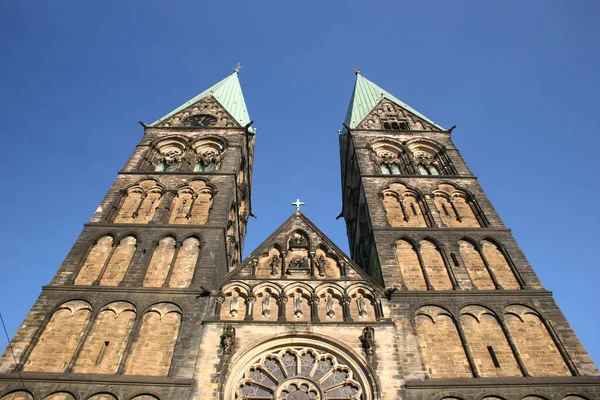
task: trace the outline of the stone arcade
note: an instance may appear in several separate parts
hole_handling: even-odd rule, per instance
[[[352,255],[347,256],[300,211],[301,200],[296,200],[297,211],[243,261],[241,257],[248,218],[252,215],[251,198],[255,135],[242,93],[236,67],[234,73],[144,129],[145,134],[49,285],[45,287],[11,342],[14,354],[7,348],[0,360],[0,400],[102,400],[239,399],[318,400],[332,399],[559,400],[600,399],[600,374],[546,289],[542,285],[450,139],[452,129],[444,129],[358,73],[340,140],[343,210]]]

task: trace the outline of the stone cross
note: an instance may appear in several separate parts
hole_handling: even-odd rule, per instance
[[[244,67],[239,64],[241,63],[238,63],[234,68],[234,73],[239,73],[239,71]]]
[[[300,207],[303,205],[305,205],[305,203],[300,201],[298,198],[296,201],[291,203],[291,205],[292,205],[296,206],[296,210],[299,211],[300,211]]]

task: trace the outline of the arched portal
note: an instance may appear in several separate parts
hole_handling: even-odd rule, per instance
[[[232,360],[232,366],[222,385],[221,399],[228,400],[262,399],[269,400],[316,400],[339,399],[369,400],[378,398],[374,376],[369,366],[345,346],[320,337],[301,337],[294,335],[272,339],[250,347],[248,351],[240,355],[237,360]]]

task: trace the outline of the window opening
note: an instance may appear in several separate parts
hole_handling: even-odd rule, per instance
[[[411,203],[410,206],[414,216],[418,216],[417,210],[416,209],[414,203]]]
[[[101,348],[100,352],[96,361],[96,365],[102,364],[101,363],[103,358],[110,343],[110,341],[104,341],[104,343],[102,347]]]
[[[446,216],[450,216],[450,215],[444,203],[441,203],[441,206],[443,211]]]
[[[458,259],[455,253],[451,253],[451,257],[453,264],[455,267],[459,267],[459,264]]]
[[[495,367],[500,369],[500,365],[496,355],[492,346],[487,346],[488,351]]]

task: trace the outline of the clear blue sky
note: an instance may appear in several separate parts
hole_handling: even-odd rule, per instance
[[[41,286],[48,283],[143,133],[138,120],[150,123],[230,73],[237,61],[244,66],[240,76],[250,114],[258,129],[252,205],[259,220],[251,220],[245,252],[249,253],[294,211],[289,203],[299,197],[307,203],[303,212],[346,251],[347,245],[343,220],[335,220],[341,209],[340,178],[337,134],[345,115],[354,80],[352,66],[359,65],[364,75],[443,126],[459,125],[453,134],[455,142],[547,288],[551,291],[592,357],[600,362],[599,323],[598,200],[600,193],[597,176],[600,169],[598,125],[600,56],[598,51],[600,2],[596,1],[456,1],[412,2],[398,1],[356,1],[191,1],[187,2],[131,1],[5,1],[0,3],[0,103],[4,151],[0,161],[2,175],[0,307],[12,336],[38,295]]]

